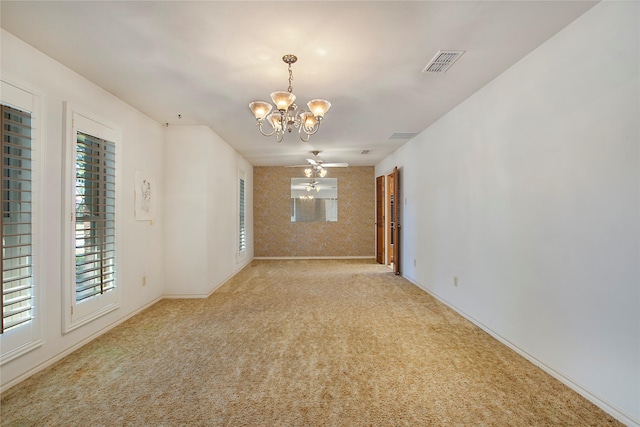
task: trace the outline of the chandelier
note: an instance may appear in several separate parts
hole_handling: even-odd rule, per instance
[[[296,97],[292,92],[292,86],[293,74],[291,65],[297,61],[297,56],[288,53],[281,58],[288,66],[289,75],[287,91],[277,91],[270,94],[277,111],[271,112],[273,105],[263,101],[254,101],[250,103],[249,107],[255,116],[257,122],[256,124],[261,134],[268,137],[275,134],[277,142],[282,142],[285,131],[290,133],[297,128],[300,139],[306,143],[311,136],[317,132],[325,114],[331,106],[330,102],[322,99],[314,99],[306,103],[310,111],[297,111]],[[272,127],[271,132],[265,132],[262,125],[266,120]]]

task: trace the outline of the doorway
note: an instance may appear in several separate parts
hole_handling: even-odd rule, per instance
[[[386,226],[387,232],[387,264],[393,266],[395,261],[394,253],[395,241],[395,230],[396,226],[395,217],[395,196],[394,185],[395,177],[393,173],[386,176],[387,184],[387,206],[388,218],[389,220]]]
[[[400,246],[399,242],[400,234],[400,209],[399,178],[398,168],[396,166],[391,174],[380,176],[376,178],[376,261],[379,263],[389,265],[396,274],[400,274]]]

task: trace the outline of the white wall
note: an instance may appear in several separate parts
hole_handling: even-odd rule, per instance
[[[600,3],[377,166],[376,176],[389,172],[396,165],[400,167],[403,204],[402,234],[403,274],[529,357],[628,424],[640,424],[640,158],[639,2],[606,2]],[[454,275],[460,279],[458,287],[453,286]]]
[[[163,261],[163,214],[159,209],[154,225],[134,220],[134,173],[140,171],[154,175],[161,189],[163,183],[164,143],[164,130],[162,126],[75,73],[2,30],[1,38],[2,72],[39,89],[46,100],[44,115],[44,162],[43,166],[44,198],[43,204],[44,230],[38,241],[42,246],[44,266],[40,283],[44,285],[43,305],[41,313],[44,317],[44,345],[1,366],[1,379],[3,388],[30,373],[98,333],[125,318],[163,295],[164,282],[161,268]],[[122,291],[121,308],[67,334],[62,335],[62,256],[61,251],[62,209],[63,101],[68,101],[76,106],[120,127],[123,135],[122,141],[123,161],[119,178],[123,180],[124,193],[118,195],[121,208],[119,222],[119,235],[122,251],[118,256],[118,283]],[[146,276],[146,287],[141,284],[142,276]],[[159,191],[156,195],[161,202],[163,195]]]
[[[165,292],[171,297],[199,297],[206,296],[240,269],[253,258],[253,177],[252,166],[207,126],[169,126],[166,131],[167,139],[165,156],[168,160],[165,170],[166,191],[164,209],[166,217],[165,240]],[[238,174],[241,169],[246,173],[246,206],[248,254],[241,260],[236,259],[238,243]]]
[[[253,257],[253,167],[207,127],[165,127],[3,30],[1,31],[2,73],[37,88],[45,98],[44,169],[44,229],[39,241],[43,247],[43,281],[45,288],[43,298],[44,342],[40,347],[0,366],[1,389],[5,389],[34,373],[166,295],[199,296],[207,295],[250,261]],[[118,194],[120,210],[119,225],[118,281],[122,294],[120,308],[67,334],[62,334],[62,256],[61,252],[63,197],[63,104],[64,100],[122,129],[122,165],[119,178],[123,180],[123,194]],[[136,221],[134,217],[134,187],[136,170],[156,179],[156,217],[154,221]],[[246,172],[246,218],[248,251],[243,259],[236,259],[238,236],[237,180],[239,170]]]

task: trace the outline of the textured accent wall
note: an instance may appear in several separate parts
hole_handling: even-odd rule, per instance
[[[317,222],[313,223],[291,222],[291,211],[290,184],[291,178],[304,177],[303,168],[269,167],[254,167],[254,256],[259,257],[324,257],[375,256],[375,188],[374,167],[329,168],[327,177],[338,178],[338,222]]]

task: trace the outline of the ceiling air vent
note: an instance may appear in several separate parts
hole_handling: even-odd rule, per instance
[[[465,51],[444,51],[440,50],[435,56],[427,65],[422,71],[422,73],[443,73],[447,71],[453,64]]]
[[[390,139],[410,139],[416,136],[417,134],[418,133],[402,132],[394,132],[387,138]]]

